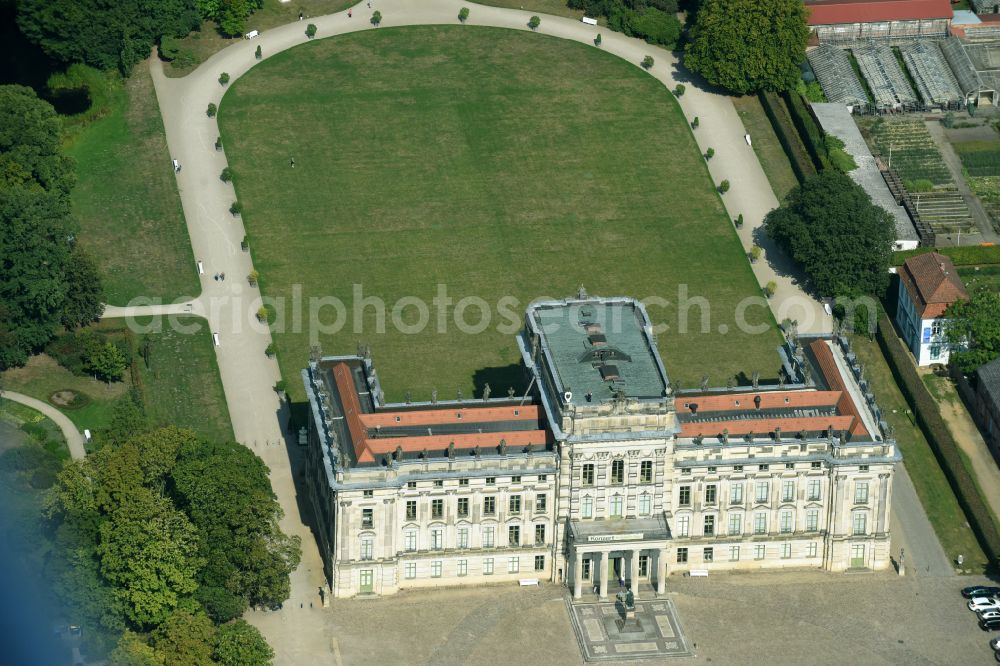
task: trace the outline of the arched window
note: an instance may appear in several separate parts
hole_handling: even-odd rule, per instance
[[[620,459],[612,461],[611,483],[620,484],[624,482],[624,461]]]

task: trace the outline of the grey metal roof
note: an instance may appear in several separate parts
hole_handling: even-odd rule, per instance
[[[975,371],[978,379],[980,390],[989,395],[995,404],[1000,405],[1000,356],[992,361],[982,366]]]
[[[868,193],[873,202],[891,214],[895,222],[897,241],[905,240],[914,241],[920,239],[909,216],[903,207],[898,205],[885,182],[866,143],[846,106],[838,103],[818,103],[811,106],[825,133],[834,135],[844,142],[846,151],[853,157],[858,167],[847,174]]]
[[[528,311],[529,322],[534,330],[540,333],[542,349],[559,393],[572,392],[572,404],[583,405],[613,399],[619,390],[628,398],[662,399],[665,393],[667,381],[644,310],[635,300],[619,298],[611,299],[590,298],[577,300],[551,301],[532,304]]]

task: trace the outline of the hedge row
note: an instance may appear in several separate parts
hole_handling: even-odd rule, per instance
[[[1000,557],[1000,535],[991,513],[977,489],[974,481],[962,460],[957,444],[940,415],[939,407],[922,382],[905,348],[899,340],[887,315],[883,312],[879,318],[876,338],[895,378],[915,415],[917,423],[935,454],[977,539],[990,561],[995,563]]]
[[[783,102],[776,93],[763,91],[758,96],[762,106],[789,161],[794,174],[801,184],[807,176],[815,174],[815,168],[808,155],[803,151],[801,142],[784,106]]]
[[[786,103],[789,114],[812,160],[816,170],[822,170],[831,167],[823,138],[823,134],[801,96],[793,91],[787,91],[781,94]]]
[[[934,251],[951,258],[955,266],[1000,264],[1000,245],[975,245],[973,246],[932,248],[934,247],[925,247],[912,250],[894,252],[892,257],[893,265],[901,266],[907,258]]]

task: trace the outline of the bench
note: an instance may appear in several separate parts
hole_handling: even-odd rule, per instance
[[[597,19],[591,18],[585,16],[580,20],[584,23],[589,25],[596,26],[597,24]]]
[[[259,36],[259,34],[260,34],[258,30],[253,30],[245,34],[245,38],[246,40],[250,40],[255,38]]]
[[[709,575],[709,571],[705,569],[693,569],[688,572],[688,576],[693,577],[706,577]]]
[[[539,584],[539,579],[535,578],[528,579],[519,579],[519,585],[522,586],[533,586],[531,585],[538,586]]]

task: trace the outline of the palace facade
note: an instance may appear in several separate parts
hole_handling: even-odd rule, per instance
[[[307,485],[330,594],[335,597],[390,594],[406,588],[537,579],[567,584],[576,598],[591,594],[606,597],[613,576],[639,594],[640,583],[662,594],[669,575],[717,570],[807,567],[836,571],[889,567],[889,514],[894,464],[901,458],[846,338],[790,336],[779,350],[782,380],[764,386],[755,377],[745,386],[675,390],[659,356],[646,310],[635,299],[584,297],[531,304],[518,340],[529,385],[527,394],[456,400],[386,404],[375,368],[367,355],[320,357],[302,375],[311,407],[307,442]]]

